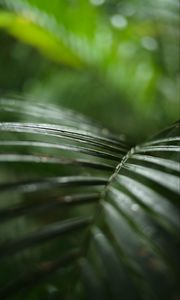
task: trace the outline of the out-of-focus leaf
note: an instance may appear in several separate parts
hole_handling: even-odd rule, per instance
[[[19,38],[23,41],[34,46],[53,60],[75,67],[80,68],[81,63],[77,56],[70,51],[70,49],[65,46],[62,42],[51,33],[39,26],[35,24],[30,20],[20,15],[19,16],[14,13],[10,12],[4,12],[0,11],[0,27],[1,27],[9,31],[14,36]]]

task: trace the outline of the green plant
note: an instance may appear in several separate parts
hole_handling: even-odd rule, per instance
[[[0,293],[1,299],[62,299],[66,300],[75,299],[128,299],[176,299],[178,295],[178,265],[179,191],[179,123],[174,124],[148,141],[138,146],[131,145],[120,136],[114,135],[80,115],[53,106],[13,100],[2,99],[0,103],[0,181],[0,232],[0,259],[1,263],[0,282],[2,288]]]
[[[179,123],[174,124],[148,141],[141,142],[157,129],[166,126],[178,117],[179,43],[179,4],[177,0],[156,1],[132,0],[0,0],[0,41],[3,45],[0,49],[0,259],[0,299],[55,300],[113,299],[138,300],[175,300],[179,298],[178,286],[179,224],[179,139]],[[102,127],[81,115],[65,109],[62,104],[102,123]],[[6,99],[1,95],[8,93],[21,95],[22,100]],[[33,104],[28,98],[35,99]],[[129,136],[126,141],[123,134]],[[111,128],[113,135],[106,127]]]

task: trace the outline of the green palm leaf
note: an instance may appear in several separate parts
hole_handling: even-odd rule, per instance
[[[123,299],[172,299],[178,295],[178,267],[179,193],[179,123],[174,124],[151,140],[139,146],[133,146],[120,137],[114,135],[80,115],[48,105],[25,103],[19,100],[2,99],[0,103],[0,195],[1,199],[0,204],[0,251],[1,269],[0,273],[1,299]]]

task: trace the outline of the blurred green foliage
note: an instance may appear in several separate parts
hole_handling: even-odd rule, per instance
[[[104,282],[107,296],[100,299],[110,299],[113,291],[116,300],[120,298],[116,289],[122,288],[122,299],[139,299],[131,285],[131,281],[126,274],[129,262],[133,261],[130,279],[134,277],[134,259],[142,269],[146,268],[147,277],[137,275],[137,283],[142,299],[158,299],[159,294],[165,299],[176,298],[176,285],[170,283],[176,275],[178,250],[176,246],[176,216],[178,204],[178,165],[175,153],[179,148],[176,144],[179,140],[176,125],[168,130],[148,149],[148,144],[129,152],[129,144],[123,150],[113,143],[113,138],[106,141],[107,130],[100,130],[100,137],[91,135],[97,129],[87,125],[84,118],[62,111],[58,112],[55,108],[19,102],[9,102],[2,96],[20,96],[25,100],[43,103],[55,103],[82,113],[118,133],[123,133],[129,136],[129,140],[136,143],[141,142],[155,132],[167,126],[179,117],[179,4],[177,0],[59,0],[0,0],[0,74],[1,122],[37,121],[37,128],[20,125],[16,127],[13,123],[6,127],[1,123],[1,165],[0,175],[2,191],[4,183],[7,193],[1,193],[1,219],[9,217],[10,221],[1,226],[1,242],[10,240],[10,244],[0,249],[5,256],[8,248],[13,254],[14,248],[13,239],[19,239],[20,250],[26,240],[32,242],[31,233],[35,232],[36,250],[26,250],[25,254],[4,261],[1,267],[1,286],[16,279],[11,289],[5,288],[5,293],[10,293],[13,299],[21,299],[13,295],[25,282],[25,289],[29,282],[27,276],[16,280],[17,274],[34,271],[35,279],[29,284],[36,285],[36,277],[41,277],[47,265],[42,264],[65,254],[67,250],[83,244],[85,232],[65,237],[63,241],[56,241],[44,246],[40,244],[36,234],[39,229],[49,229],[54,222],[67,220],[72,227],[71,218],[78,216],[88,216],[99,208],[94,208],[94,199],[84,208],[75,207],[68,209],[69,194],[81,203],[81,194],[96,192],[96,201],[103,202],[102,215],[94,224],[100,227],[91,233],[95,244],[89,252],[93,263],[88,265],[88,260],[78,262],[87,281],[87,290],[93,293],[93,286],[98,295],[96,276]],[[47,285],[39,286],[28,295],[24,294],[24,299],[72,299],[71,291],[72,286],[76,286],[74,299],[80,299],[82,286],[74,284],[78,276],[76,267],[65,268],[63,280],[52,276]],[[100,187],[93,186],[97,176],[105,178],[103,189],[108,189],[109,175],[123,156],[118,172],[121,176],[118,182],[111,180],[108,193],[112,187],[117,194],[100,194]],[[155,241],[163,251],[168,253],[174,274],[168,273],[151,246]],[[50,190],[38,190],[37,178],[44,179],[50,177]],[[62,178],[67,176],[67,187],[56,188],[53,184],[53,178]],[[157,298],[153,298],[146,285],[148,277],[152,277],[152,284],[157,292]],[[90,173],[92,182],[89,187],[78,181],[78,176],[87,179]],[[25,179],[29,180],[29,191],[26,182],[22,183],[22,189],[13,192],[13,188]],[[124,264],[122,269],[123,279],[120,286],[116,275]],[[105,150],[115,158],[107,162],[103,155]],[[56,206],[64,201],[64,208],[56,212]],[[53,126],[57,123],[63,131],[55,132]],[[49,131],[41,124],[49,122]],[[116,252],[120,255],[120,264],[117,263]],[[42,269],[36,273],[36,267],[39,263]],[[75,181],[75,186],[71,186],[71,175]],[[13,209],[18,218],[13,221]],[[159,275],[158,270],[162,271],[162,280]],[[148,225],[152,216],[152,227]],[[34,192],[32,178],[35,178]],[[154,145],[157,150],[152,154]],[[147,288],[147,297],[143,294]],[[79,129],[86,131],[79,134]],[[103,163],[107,163],[105,171]]]
[[[138,0],[131,1],[103,0],[55,0],[51,1],[47,0],[1,0],[0,23],[0,80],[0,95],[15,94],[28,96],[36,101],[51,102],[57,103],[84,113],[117,132],[123,132],[135,140],[139,141],[177,119],[179,115],[179,19],[179,11],[178,0],[159,0],[155,2]]]

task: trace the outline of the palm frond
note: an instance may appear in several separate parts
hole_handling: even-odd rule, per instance
[[[52,106],[36,105],[26,102],[2,99],[0,106],[0,163],[1,167],[0,172],[0,258],[1,262],[0,295],[2,299],[73,299],[142,299],[171,299],[178,294],[178,269],[177,264],[179,239],[178,235],[179,225],[179,151],[179,122],[175,124],[149,141],[137,146],[132,146],[119,136],[114,135],[80,115]]]

